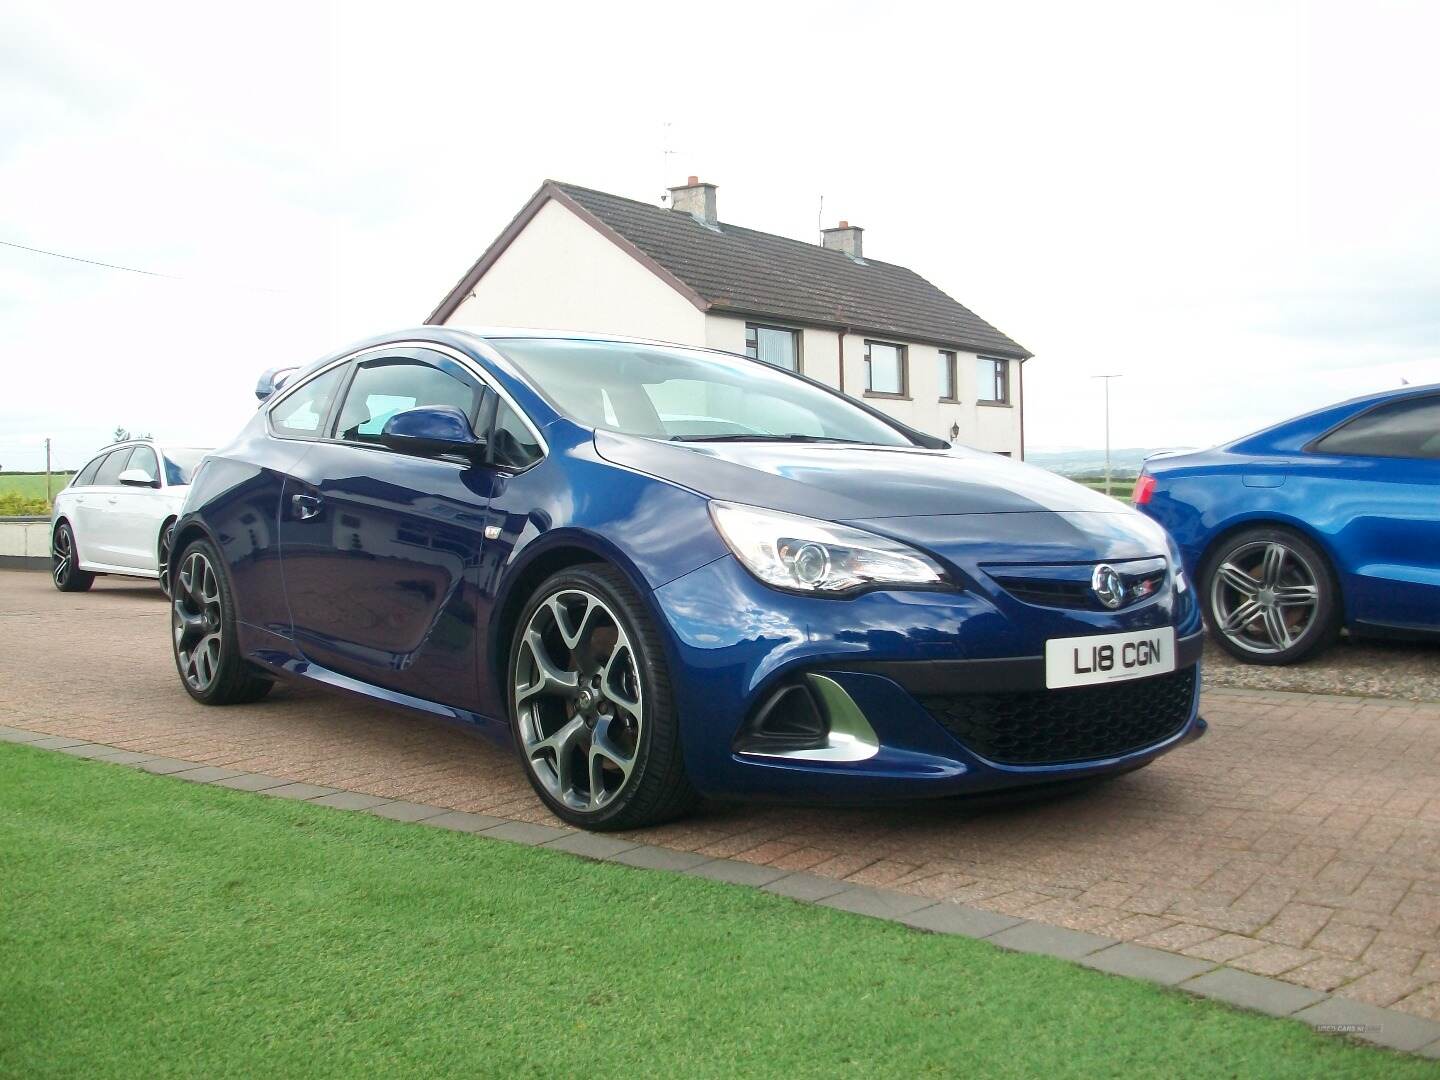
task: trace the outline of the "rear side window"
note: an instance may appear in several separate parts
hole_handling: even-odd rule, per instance
[[[139,469],[143,471],[152,483],[159,479],[158,462],[154,450],[148,446],[135,447],[125,468],[129,470]]]
[[[515,469],[526,469],[543,455],[536,437],[510,406],[502,401],[498,407],[491,442],[491,459],[494,464]]]
[[[1375,408],[1321,439],[1314,447],[1321,453],[1428,459],[1440,459],[1440,397],[1427,397],[1396,402]]]
[[[132,452],[132,448],[126,447],[113,451],[106,457],[95,475],[94,484],[98,486],[114,486],[119,484],[118,476],[124,470]]]
[[[73,480],[70,486],[74,488],[90,486],[94,483],[94,478],[106,455],[101,455],[89,462]]]
[[[323,374],[313,378],[286,396],[272,408],[269,415],[272,428],[276,434],[293,437],[320,437],[321,429],[347,368],[346,364],[340,364]]]
[[[477,383],[456,378],[428,364],[410,359],[383,359],[359,365],[346,396],[337,427],[337,437],[347,441],[376,442],[388,420],[397,413],[420,406],[449,405],[460,409],[473,422],[482,391]]]

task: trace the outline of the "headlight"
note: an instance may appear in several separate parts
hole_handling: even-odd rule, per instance
[[[720,534],[737,558],[763,582],[781,589],[813,593],[841,593],[872,584],[915,586],[942,583],[942,570],[922,554],[901,543],[859,529],[755,507],[717,501],[710,503],[711,515]]]

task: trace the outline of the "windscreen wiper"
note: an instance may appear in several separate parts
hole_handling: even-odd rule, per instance
[[[736,433],[702,436],[671,436],[669,441],[688,442],[735,442],[744,441],[767,442],[853,443],[857,440],[793,433],[787,434],[758,433],[752,434]]]

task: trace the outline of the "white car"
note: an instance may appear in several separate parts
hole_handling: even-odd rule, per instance
[[[52,576],[56,588],[64,592],[88,590],[99,573],[157,579],[168,597],[169,531],[185,500],[192,473],[209,449],[163,446],[147,440],[132,440],[109,447],[89,462],[55,498],[52,514]]]

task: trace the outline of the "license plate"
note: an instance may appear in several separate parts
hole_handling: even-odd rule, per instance
[[[1071,687],[1126,680],[1175,671],[1175,643],[1173,627],[1161,629],[1047,640],[1045,656],[1047,688]]]

